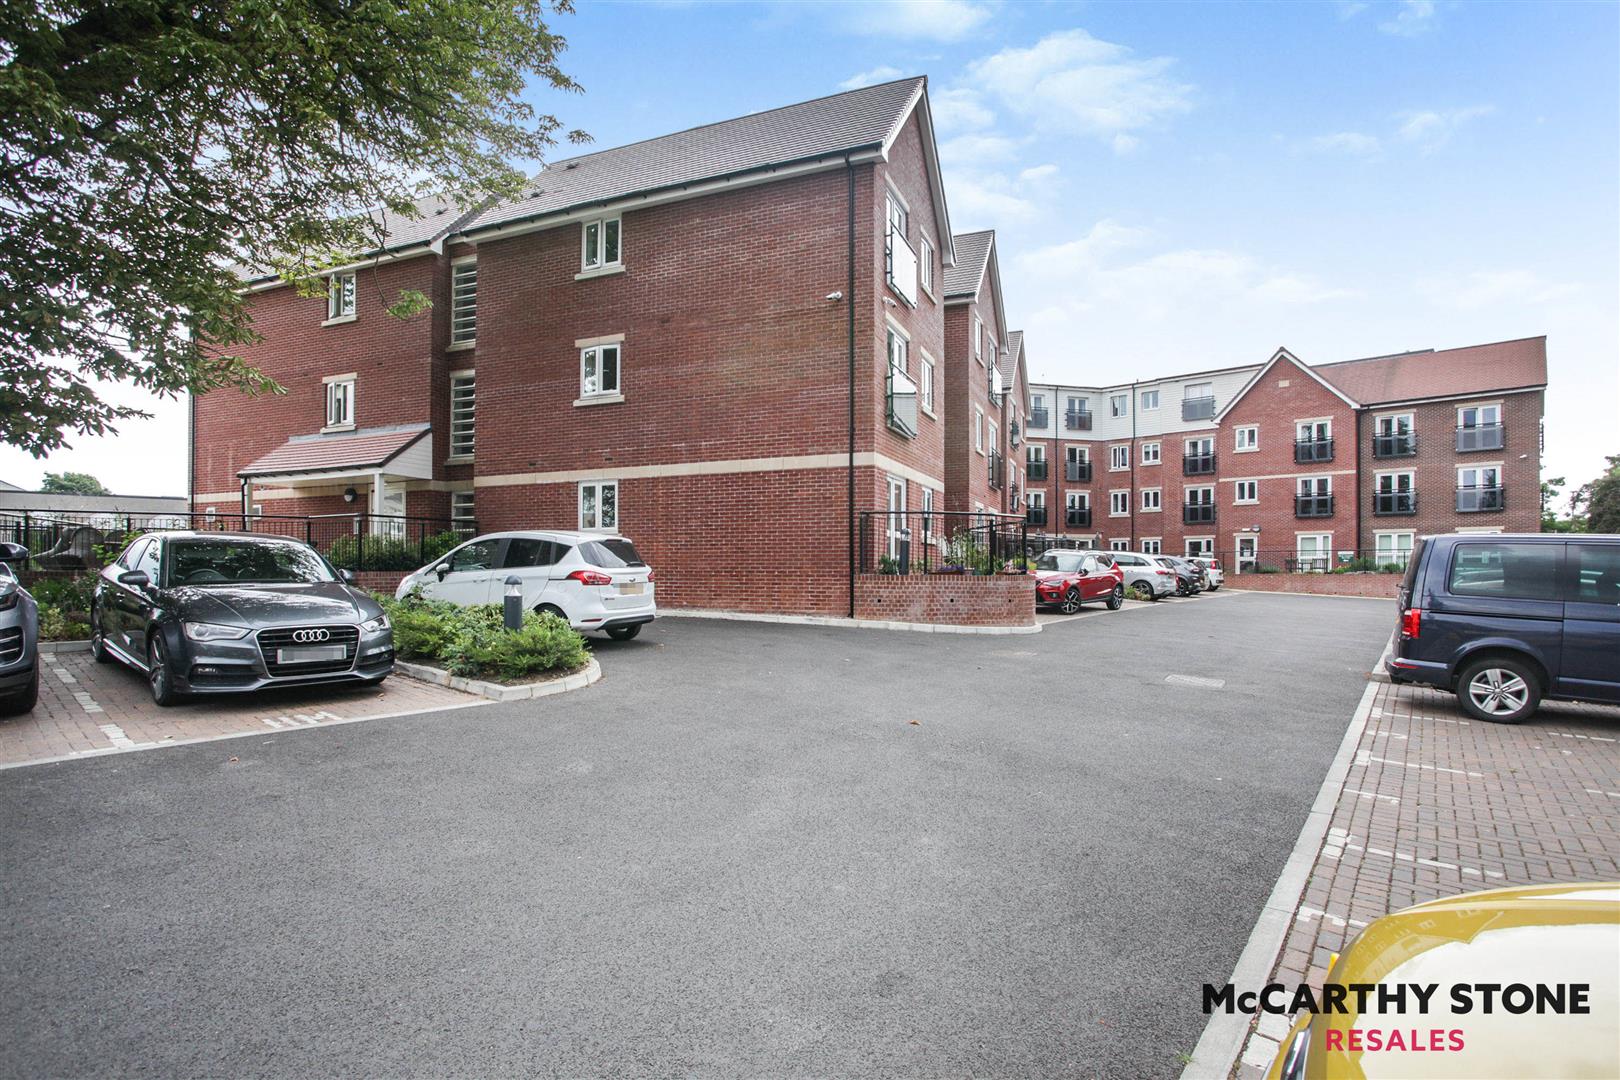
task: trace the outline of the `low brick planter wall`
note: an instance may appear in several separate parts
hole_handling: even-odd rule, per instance
[[[1241,574],[1227,573],[1224,585],[1236,590],[1272,591],[1319,595],[1334,595],[1385,598],[1394,599],[1404,575],[1399,574],[1371,573],[1317,574],[1313,573]]]
[[[390,595],[394,593],[402,579],[406,576],[409,571],[361,571],[356,574],[357,584],[360,588]]]
[[[1034,578],[1027,575],[998,575],[990,576],[913,574],[909,575],[859,575],[856,580],[856,617],[862,619],[967,626],[1031,626],[1035,624]]]

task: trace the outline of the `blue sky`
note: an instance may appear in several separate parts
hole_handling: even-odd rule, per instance
[[[1546,424],[1548,474],[1589,480],[1620,443],[1620,6],[1611,4],[1297,3],[999,3],[988,0],[790,4],[621,3],[586,0],[556,23],[571,43],[563,64],[586,88],[582,97],[535,93],[534,102],[610,146],[902,75],[929,74],[955,229],[997,228],[1010,320],[1026,330],[1033,378],[1100,382],[1263,360],[1280,344],[1311,362],[1548,334],[1551,375]],[[57,469],[99,463],[109,486],[130,490],[184,490],[183,443],[135,473],[126,456],[86,441],[42,467]],[[42,466],[0,451],[0,478],[32,484]],[[149,425],[154,447],[174,442],[172,425]]]

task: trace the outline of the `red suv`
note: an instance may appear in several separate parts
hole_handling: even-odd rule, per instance
[[[1105,553],[1055,550],[1042,554],[1034,564],[1038,606],[1055,606],[1067,615],[1079,611],[1084,601],[1104,600],[1109,610],[1119,610],[1124,600],[1124,571]]]

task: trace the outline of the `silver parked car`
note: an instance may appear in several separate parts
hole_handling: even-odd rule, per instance
[[[38,611],[34,599],[22,586],[9,563],[27,560],[28,550],[15,543],[0,542],[0,716],[30,711],[37,702],[39,687],[38,643]]]
[[[1110,552],[1116,564],[1124,571],[1126,592],[1131,599],[1156,601],[1162,597],[1175,594],[1176,589],[1176,577],[1174,572],[1161,565],[1154,557],[1144,554],[1129,552]]]

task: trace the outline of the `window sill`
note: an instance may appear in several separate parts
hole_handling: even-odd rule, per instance
[[[444,464],[448,466],[467,464],[473,463],[474,457],[470,454],[464,455],[453,455],[444,459]]]
[[[576,407],[603,405],[622,403],[626,400],[622,393],[612,393],[587,396],[583,396],[572,403]]]
[[[1236,453],[1253,453],[1258,452],[1259,447],[1249,447],[1247,448],[1235,448],[1233,452]]]
[[[617,263],[585,269],[575,275],[575,281],[586,280],[620,274],[626,272],[623,263]]]
[[[320,429],[320,433],[334,433],[355,431],[356,425],[352,423],[332,425],[325,426]]]
[[[937,420],[938,418],[935,412],[931,409],[925,406],[919,406],[920,412],[932,419]]]
[[[1161,465],[1163,461],[1143,461],[1140,467],[1156,467]]]
[[[475,349],[476,345],[476,340],[469,340],[469,341],[450,343],[447,347],[447,352],[467,351]]]
[[[324,327],[352,323],[357,321],[357,313],[356,313],[329,318],[323,321],[320,326]]]

